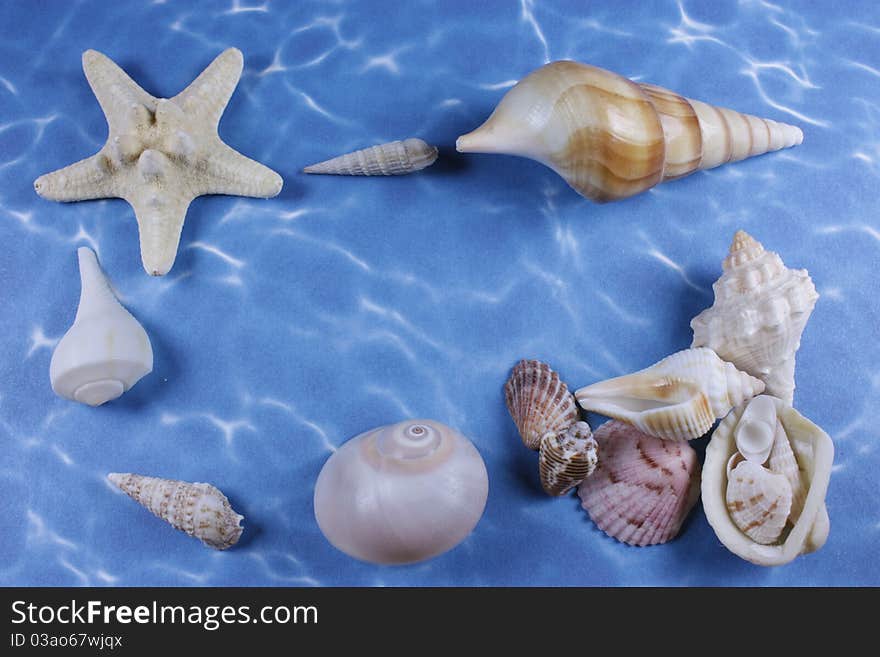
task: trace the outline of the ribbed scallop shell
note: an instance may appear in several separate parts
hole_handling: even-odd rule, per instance
[[[587,423],[579,421],[562,433],[548,433],[541,439],[539,458],[539,470],[541,482],[546,493],[552,496],[562,496],[593,473],[597,463],[597,444]]]
[[[716,351],[720,357],[765,382],[767,393],[791,404],[793,399],[795,359],[803,331],[818,298],[815,288],[806,270],[787,269],[778,254],[768,251],[746,232],[740,230],[735,235],[728,254],[723,263],[723,274],[713,286],[715,297],[713,306],[703,311],[690,322],[694,335],[692,347],[705,346]]]
[[[751,461],[745,460],[738,464],[731,472],[726,494],[727,509],[735,525],[752,540],[763,545],[770,545],[778,540],[786,524],[791,510],[792,496],[791,486],[785,476],[773,472]]]
[[[378,176],[405,175],[428,167],[436,161],[438,154],[438,149],[417,138],[412,138],[401,141],[395,141],[370,147],[339,156],[304,168],[303,173],[360,176]]]
[[[700,468],[696,453],[687,442],[663,440],[646,434],[623,422],[611,421],[601,426],[594,434],[600,454],[599,462],[594,473],[579,486],[578,493],[583,507],[601,530],[619,541],[636,546],[644,546],[665,543],[677,535],[683,522],[699,497]]]
[[[529,449],[538,450],[543,436],[548,433],[559,434],[579,420],[579,413],[574,397],[569,391],[567,386],[547,364],[536,360],[521,360],[513,369],[509,378],[504,387],[507,407],[518,429],[523,442]]]
[[[116,486],[155,515],[179,530],[199,539],[206,545],[215,549],[224,550],[237,543],[244,529],[239,525],[243,517],[234,511],[225,495],[212,485],[205,483],[192,483],[131,474],[110,473],[107,478]]]
[[[628,422],[648,434],[670,440],[688,440],[698,438],[707,432],[717,418],[724,417],[733,407],[763,391],[763,382],[739,371],[732,365],[723,361],[710,349],[700,348],[680,351],[639,372],[611,379],[579,389],[574,395],[582,408]]]
[[[649,189],[660,182],[763,153],[802,143],[803,135],[799,128],[690,100],[662,87],[635,83],[610,71],[570,61],[557,61],[546,65],[525,77],[505,95],[485,124],[458,139],[456,148],[462,152],[504,153],[532,158],[552,168],[583,196],[601,202],[625,198]]]

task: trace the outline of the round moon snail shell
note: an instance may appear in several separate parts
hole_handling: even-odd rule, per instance
[[[314,498],[315,517],[322,532],[332,545],[354,558],[378,564],[403,564],[423,561],[452,549],[468,536],[482,516],[488,494],[488,475],[482,458],[472,442],[453,429],[433,420],[408,420],[368,431],[348,441],[325,462],[316,483]]]

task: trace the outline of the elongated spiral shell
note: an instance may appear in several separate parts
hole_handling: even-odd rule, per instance
[[[727,163],[802,143],[803,135],[799,128],[702,103],[650,84],[638,84],[610,71],[571,61],[557,61],[545,65],[525,77],[504,96],[489,119],[474,131],[458,138],[457,149],[462,152],[504,153],[532,158],[552,168],[581,195],[600,203],[636,195],[662,182]]]
[[[597,444],[587,423],[579,421],[560,434],[548,433],[541,439],[539,457],[539,472],[542,485],[547,494],[553,496],[562,496],[592,474],[597,464]]]
[[[370,147],[339,156],[304,168],[303,173],[314,174],[344,175],[357,176],[381,176],[403,175],[422,170],[435,162],[438,155],[438,149],[417,138],[412,138],[401,141],[395,141]]]
[[[579,413],[574,397],[569,391],[567,386],[547,364],[536,360],[521,360],[513,369],[509,378],[504,387],[506,404],[512,418],[518,429],[523,442],[528,449],[539,450],[542,437],[548,433],[559,434],[578,421]]]

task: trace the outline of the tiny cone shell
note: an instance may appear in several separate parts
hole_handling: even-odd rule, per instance
[[[304,168],[303,172],[309,174],[346,175],[353,176],[404,175],[424,169],[437,161],[438,149],[417,138],[403,140],[382,144],[345,154]]]
[[[541,440],[539,456],[539,472],[542,485],[547,494],[553,496],[562,496],[592,474],[597,464],[597,444],[587,423],[582,421],[576,423],[560,434],[547,433]]]
[[[518,429],[523,442],[528,449],[539,450],[542,437],[548,433],[559,434],[579,420],[579,412],[574,397],[569,391],[565,383],[560,380],[558,374],[545,363],[535,360],[521,360],[513,369],[504,389],[507,407]]]
[[[177,529],[201,540],[205,545],[222,551],[237,543],[244,529],[239,525],[243,517],[234,511],[225,495],[212,485],[205,483],[192,483],[133,474],[110,473],[108,480],[152,513]]]

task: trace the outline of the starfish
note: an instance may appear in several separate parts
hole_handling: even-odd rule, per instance
[[[193,198],[211,193],[265,198],[277,196],[283,184],[280,176],[269,168],[244,156],[224,143],[218,135],[219,120],[240,78],[243,66],[242,52],[230,47],[219,55],[187,88],[171,99],[156,98],[146,92],[108,57],[94,50],[86,50],[82,55],[83,70],[107,120],[109,131],[107,142],[97,154],[66,167],[39,177],[34,184],[37,194],[48,199],[64,202],[113,197],[125,199],[134,209],[139,229],[141,255],[145,271],[154,276],[167,274],[174,262],[187,209]]]

